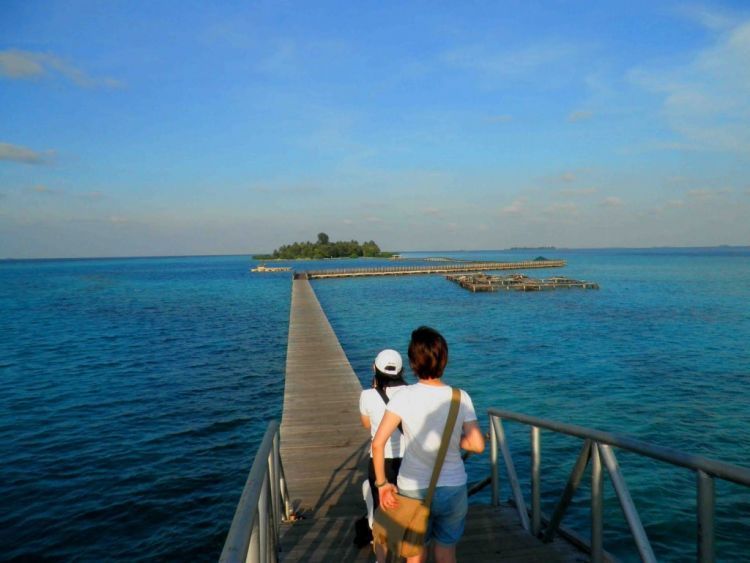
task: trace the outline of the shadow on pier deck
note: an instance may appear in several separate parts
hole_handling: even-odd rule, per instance
[[[280,432],[281,452],[291,503],[303,519],[281,525],[279,561],[327,562],[374,561],[370,548],[356,549],[353,543],[355,520],[364,514],[362,484],[366,477],[369,454],[369,432],[359,425],[358,400],[362,388],[308,281],[296,278],[293,288],[286,370],[284,406]],[[460,561],[586,561],[589,557],[562,539],[546,544],[532,536],[521,527],[516,510],[508,505],[498,507],[471,505],[465,534],[457,549]]]

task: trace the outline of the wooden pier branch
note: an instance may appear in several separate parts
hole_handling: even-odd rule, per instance
[[[370,268],[346,268],[308,271],[295,274],[296,278],[317,279],[353,277],[378,276],[420,275],[429,274],[452,274],[485,271],[550,268],[563,267],[567,264],[565,260],[532,260],[534,261],[510,262],[469,262],[457,264],[433,264],[422,266],[393,266]]]

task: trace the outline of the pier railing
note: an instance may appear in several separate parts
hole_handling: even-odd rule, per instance
[[[270,422],[256,455],[245,485],[220,557],[220,563],[267,563],[278,561],[279,530],[282,519],[288,520],[292,513],[280,453],[279,422],[274,420]]]
[[[697,560],[703,563],[715,561],[715,478],[750,487],[750,470],[737,466],[651,444],[620,435],[552,421],[503,410],[489,409],[490,427],[492,504],[496,506],[499,502],[498,446],[503,457],[512,494],[523,527],[532,534],[550,542],[558,531],[561,521],[590,462],[591,468],[591,534],[590,547],[592,562],[604,562],[603,533],[603,466],[607,470],[642,561],[655,562],[656,558],[621,472],[613,448],[617,448],[691,470],[695,473],[697,498]],[[542,529],[541,497],[541,429],[583,439],[583,446],[569,477],[565,488],[543,532]],[[503,420],[516,422],[530,426],[531,454],[531,509],[527,509],[503,426]]]
[[[326,278],[368,276],[405,275],[466,272],[487,270],[534,269],[541,268],[562,267],[566,265],[566,260],[531,260],[533,261],[510,262],[467,262],[459,264],[454,264],[415,266],[416,265],[360,268],[340,268],[306,271],[299,274],[309,279]]]

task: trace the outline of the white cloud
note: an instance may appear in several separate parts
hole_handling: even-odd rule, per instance
[[[55,154],[54,151],[47,151],[41,152],[30,149],[26,147],[0,142],[0,160],[16,162],[27,164],[42,164],[46,162]]]
[[[14,80],[26,80],[39,78],[50,75],[59,74],[79,86],[86,88],[100,87],[109,88],[118,88],[123,85],[120,81],[110,78],[94,78],[82,70],[68,63],[64,60],[54,55],[13,49],[0,51],[0,76]]]
[[[452,66],[476,72],[488,78],[518,78],[529,74],[541,68],[557,65],[576,53],[577,49],[570,44],[558,42],[549,42],[502,51],[498,51],[494,46],[490,47],[478,44],[461,47],[445,52],[441,57],[443,62]]]
[[[342,222],[347,225],[353,225],[355,222],[351,219],[344,219]]]
[[[513,121],[513,116],[506,114],[499,115],[488,116],[486,119],[487,122],[492,123],[507,123]]]
[[[576,174],[572,171],[567,171],[562,174],[561,174],[560,178],[563,182],[568,183],[572,182],[576,180]]]
[[[546,213],[554,215],[578,215],[579,211],[578,207],[575,203],[571,202],[561,202],[559,203],[555,203],[547,207],[545,210]]]
[[[726,188],[721,189],[692,189],[687,191],[687,196],[690,198],[700,200],[705,200],[712,199],[726,195],[730,194],[732,189]]]
[[[715,30],[723,30],[731,27],[736,20],[733,16],[725,12],[705,6],[696,4],[687,4],[678,7],[678,13],[708,29]]]
[[[598,189],[589,187],[590,188],[567,188],[559,190],[560,194],[568,196],[588,196],[596,194],[598,191]]]
[[[33,193],[37,194],[50,195],[58,195],[62,193],[60,190],[52,189],[42,184],[38,184],[27,188],[27,191]]]
[[[601,202],[601,206],[606,207],[619,207],[623,205],[623,202],[621,198],[615,196],[611,196],[606,198]]]
[[[517,198],[509,205],[501,209],[502,214],[511,215],[516,215],[521,213],[525,210],[526,198]]]
[[[592,111],[588,110],[575,110],[570,113],[567,117],[567,122],[574,123],[584,121],[591,119],[594,115]]]
[[[679,137],[675,142],[675,148],[687,148],[745,153],[750,152],[750,21],[744,21],[725,33],[719,34],[713,45],[696,54],[688,64],[676,69],[663,68],[635,69],[630,72],[629,78],[640,86],[663,96],[662,112],[668,125]]]

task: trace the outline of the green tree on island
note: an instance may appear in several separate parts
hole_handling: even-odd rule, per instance
[[[363,257],[389,257],[393,254],[389,252],[382,252],[377,244],[371,240],[360,244],[357,240],[331,242],[327,233],[322,232],[317,234],[317,242],[295,242],[287,245],[283,245],[270,254],[256,255],[252,258],[259,259],[297,259],[301,258],[312,259],[337,258],[348,257],[352,258]]]

